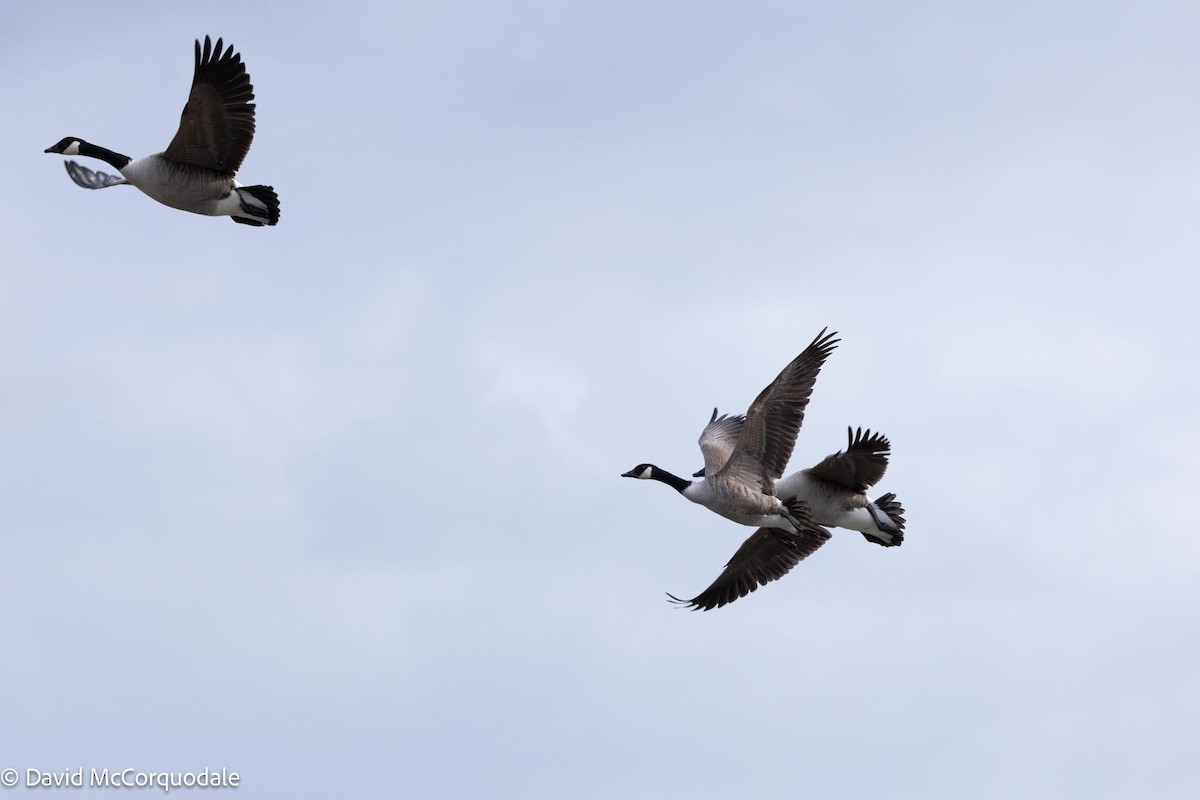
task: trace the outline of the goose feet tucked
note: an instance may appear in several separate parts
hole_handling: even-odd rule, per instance
[[[904,538],[903,530],[906,522],[903,516],[905,511],[901,504],[895,499],[895,493],[889,493],[879,497],[875,502],[865,506],[880,530],[879,534],[863,533],[864,537],[869,541],[888,547],[902,545]]]
[[[794,496],[781,501],[782,505],[780,515],[790,523],[798,533],[802,533],[812,528],[814,524],[807,506],[803,501]]]

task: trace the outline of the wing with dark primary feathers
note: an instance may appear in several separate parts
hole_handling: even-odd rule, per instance
[[[723,469],[727,475],[747,484],[761,481],[763,494],[773,494],[774,482],[781,477],[790,459],[814,384],[823,364],[837,344],[836,332],[827,334],[825,329],[759,394],[748,410],[743,427],[733,454]]]
[[[728,604],[756,590],[759,586],[777,580],[785,575],[798,563],[817,549],[831,537],[828,531],[813,523],[808,505],[794,496],[783,501],[794,518],[802,526],[799,533],[775,528],[759,528],[745,541],[726,565],[720,576],[703,592],[690,600],[683,600],[667,593],[671,601],[705,611]]]
[[[231,45],[222,53],[223,40],[219,38],[214,48],[206,35],[203,51],[198,39],[195,44],[195,64],[193,81],[188,100],[182,113],[179,129],[162,156],[171,161],[185,163],[231,175],[237,171],[249,150],[255,130],[255,110],[253,88],[240,57]]]
[[[667,593],[672,602],[687,606],[694,610],[709,610],[726,605],[754,591],[760,586],[781,578],[802,560],[817,550],[831,535],[823,529],[814,527],[799,534],[775,528],[760,528],[747,539],[735,553],[718,578],[704,591],[690,600],[683,600]]]
[[[860,429],[848,429],[848,449],[828,456],[808,471],[810,475],[856,491],[864,491],[881,480],[887,468],[890,451],[890,442],[882,434]]]
[[[106,173],[89,169],[72,160],[67,160],[64,165],[70,177],[78,186],[89,189],[100,189],[129,183],[124,178]]]

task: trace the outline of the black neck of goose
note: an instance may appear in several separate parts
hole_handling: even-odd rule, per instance
[[[650,478],[666,484],[678,491],[682,493],[686,488],[692,485],[692,481],[684,479],[658,467],[652,467]]]
[[[79,146],[79,155],[101,159],[115,168],[121,170],[133,160],[129,157],[115,152],[86,142],[81,142]]]

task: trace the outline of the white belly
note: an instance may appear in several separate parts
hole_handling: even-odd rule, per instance
[[[233,184],[232,179],[207,170],[175,164],[157,155],[131,161],[119,172],[131,184],[153,199],[167,206],[200,214],[217,215],[230,212],[219,210],[219,203],[230,195]]]
[[[683,495],[688,499],[703,506],[724,517],[740,524],[755,527],[775,527],[793,530],[792,526],[778,513],[779,503],[778,498],[738,485],[717,484],[704,480],[695,483],[683,491]]]

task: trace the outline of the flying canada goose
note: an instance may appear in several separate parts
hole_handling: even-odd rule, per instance
[[[866,540],[885,546],[900,546],[903,542],[905,521],[903,508],[891,492],[871,502],[866,491],[881,480],[888,466],[890,443],[882,434],[850,428],[848,432],[848,445],[846,450],[829,455],[814,467],[803,469],[785,477],[776,483],[775,492],[777,497],[796,497],[806,503],[816,524],[828,527],[840,527],[861,532]],[[702,477],[706,472],[702,468],[692,477]]]
[[[744,416],[718,415],[716,409],[698,441],[706,464],[702,481],[690,481],[651,464],[639,464],[622,477],[656,480],[672,487],[686,498],[740,524],[759,528],[739,549],[720,577],[704,592],[688,602],[668,595],[672,600],[707,610],[727,604],[784,574],[831,536],[813,521],[807,503],[795,497],[776,497],[776,486],[790,458],[817,375],[839,340],[824,330],[757,397]]]
[[[194,75],[189,97],[182,113],[179,129],[165,151],[137,160],[74,137],[66,137],[44,152],[93,157],[109,163],[123,178],[88,169],[68,159],[65,169],[76,184],[89,190],[129,184],[167,206],[199,214],[232,217],[234,222],[254,226],[275,225],[279,219],[279,201],[273,187],[264,185],[244,186],[233,178],[249,149],[255,130],[253,88],[240,57],[231,45],[222,53],[223,41],[219,38],[214,49],[207,35],[203,47],[196,40]]]

